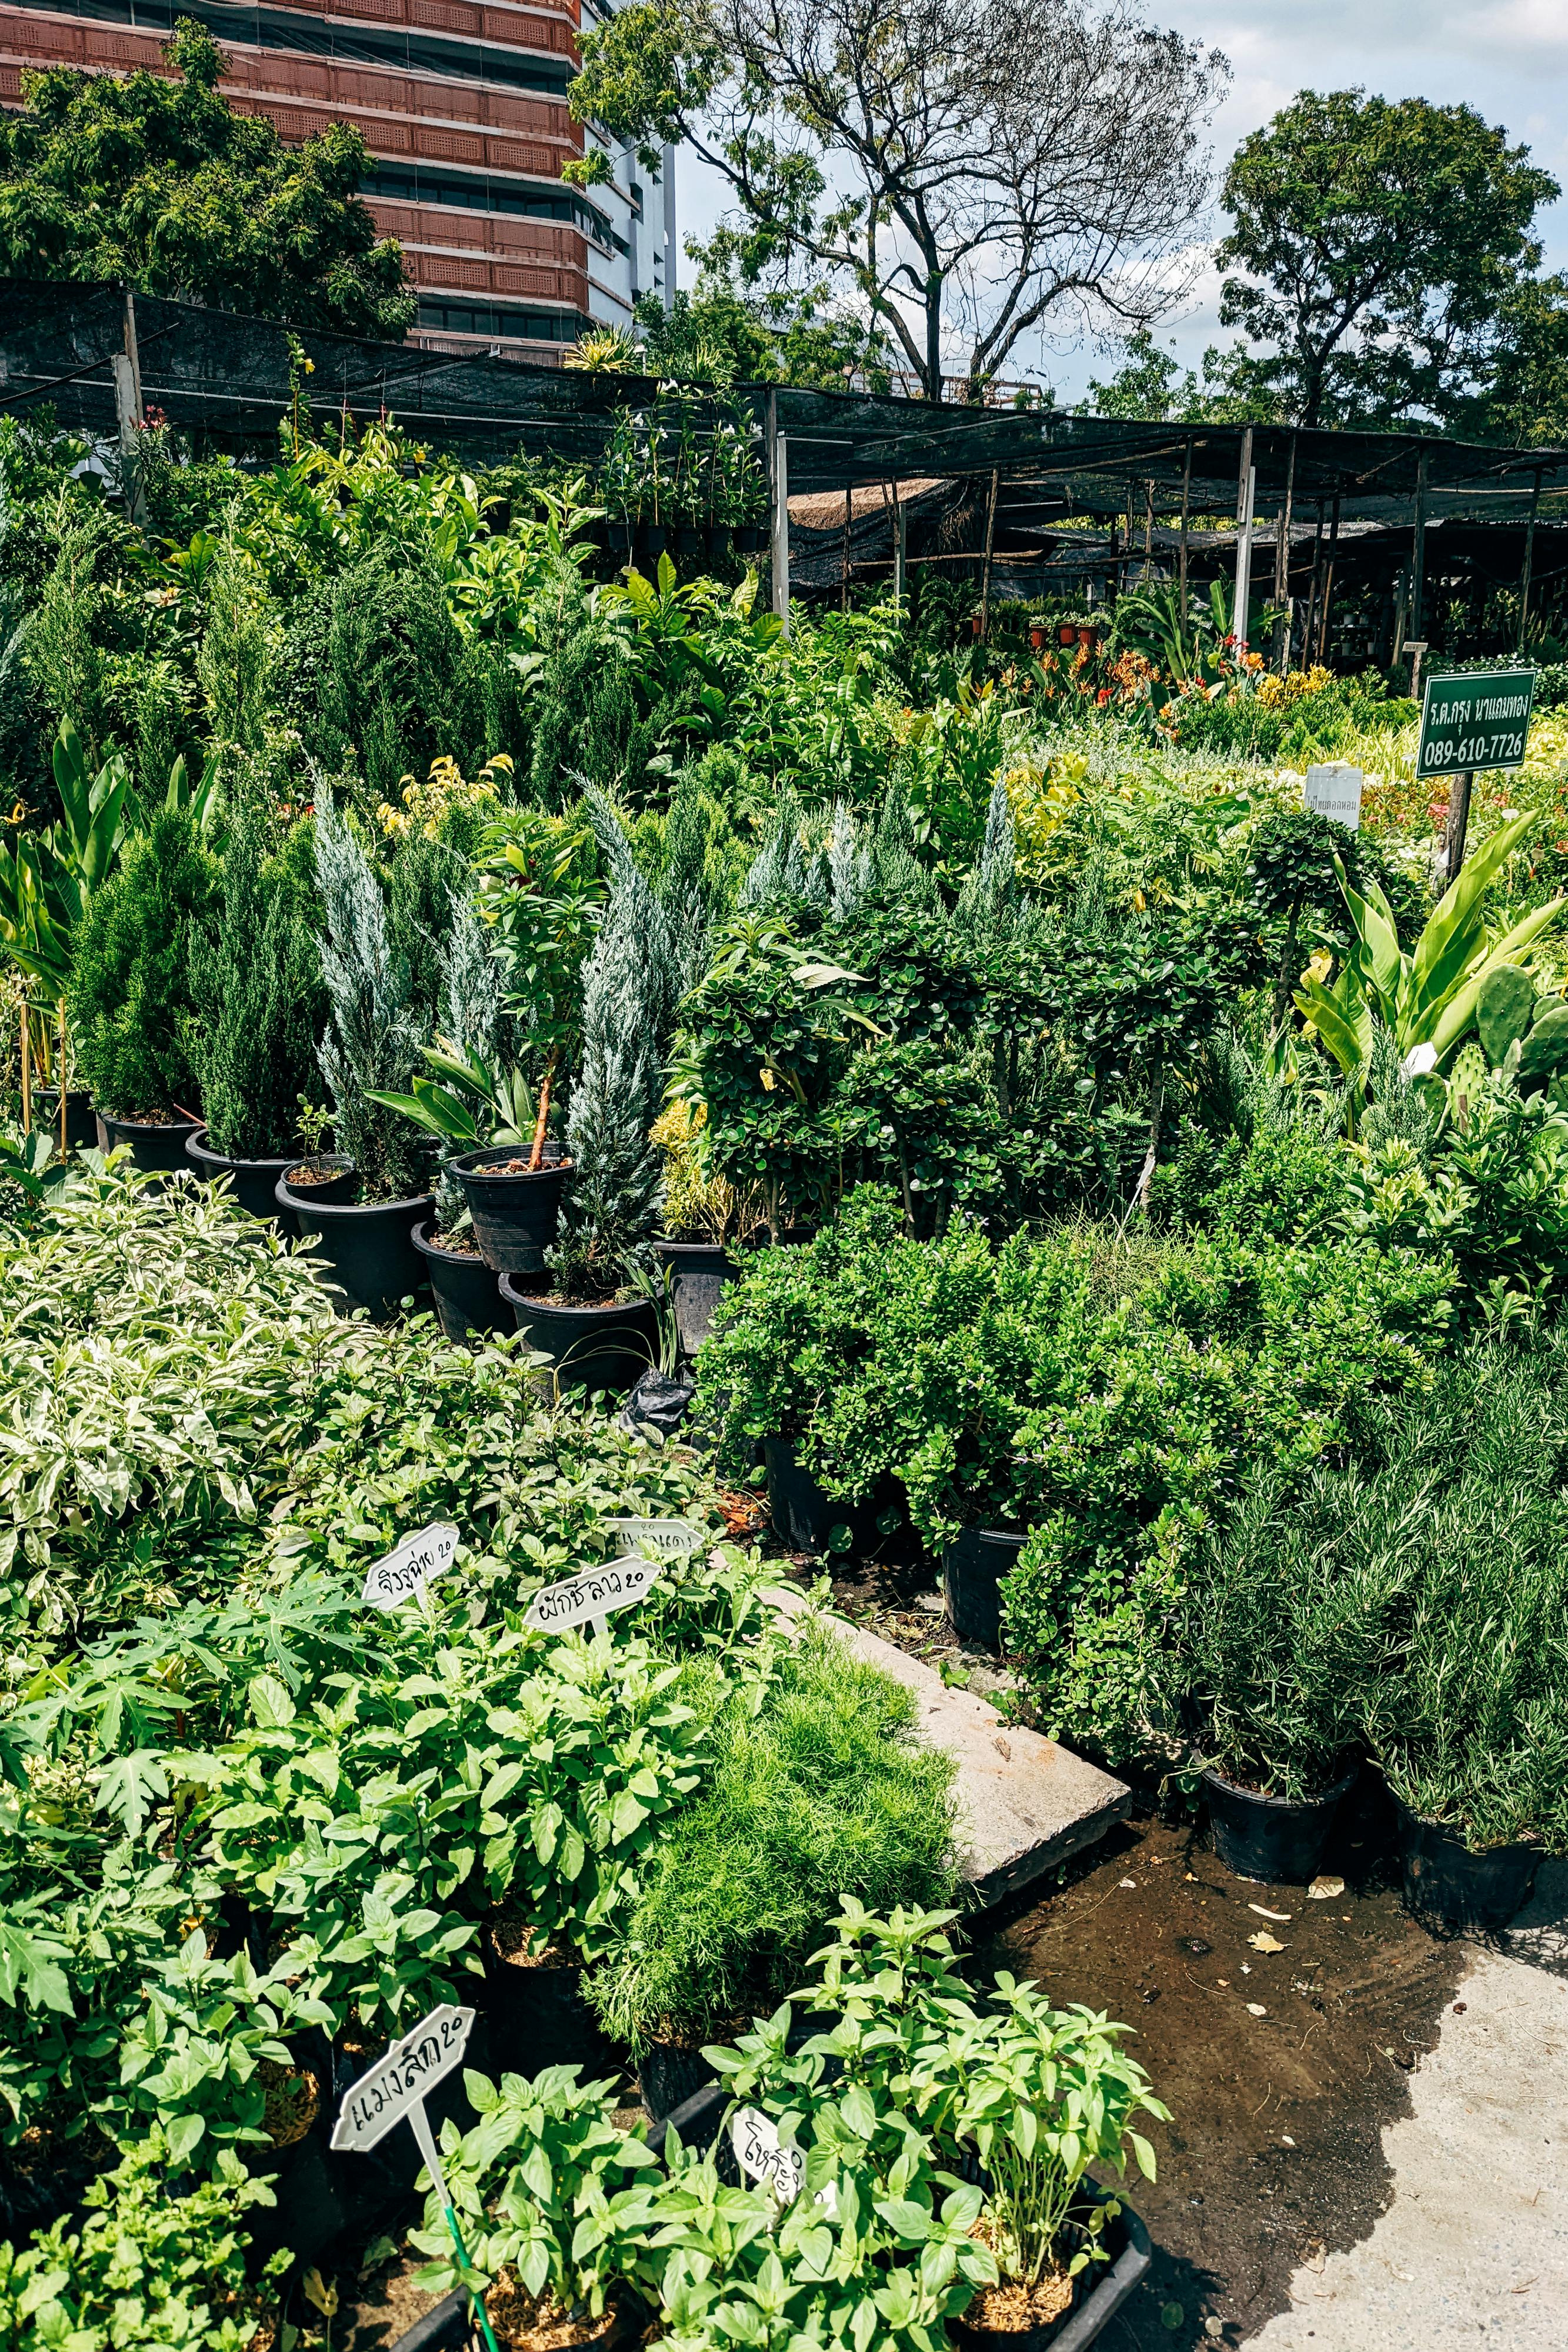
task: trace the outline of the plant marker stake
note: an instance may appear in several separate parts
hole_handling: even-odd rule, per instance
[[[441,2168],[435,2141],[422,2099],[410,2111],[407,2118],[441,2204],[460,2266],[466,2270],[469,2265],[469,2259]],[[500,2352],[481,2295],[470,2294],[472,2306],[482,2331],[488,2352]]]
[[[441,2204],[460,2264],[468,2268],[469,2260],[446,2183],[424,2104],[426,2094],[460,2064],[475,2017],[475,2011],[443,2003],[345,2090],[330,2144],[333,2149],[367,2153],[405,2119],[409,2125]],[[470,2301],[481,2326],[488,2352],[500,2352],[481,2298],[470,2292]]]
[[[570,1631],[586,1622],[596,1635],[605,1632],[609,1614],[639,1603],[659,1579],[663,1563],[657,1559],[627,1556],[543,1587],[534,1597],[523,1617],[523,1625],[535,1630]]]

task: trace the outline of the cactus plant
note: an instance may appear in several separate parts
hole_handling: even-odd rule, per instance
[[[1521,1046],[1519,1066],[1521,1076],[1545,1076],[1568,1065],[1568,1002],[1559,998],[1536,1001],[1534,1023]]]
[[[1473,1040],[1465,1045],[1455,1057],[1447,1080],[1448,1112],[1458,1127],[1463,1130],[1468,1124],[1470,1108],[1487,1084],[1490,1073],[1487,1055]]]
[[[1476,1003],[1477,1025],[1489,1068],[1501,1066],[1510,1045],[1529,1033],[1535,1010],[1535,984],[1530,973],[1517,963],[1504,962],[1491,967],[1481,982]]]

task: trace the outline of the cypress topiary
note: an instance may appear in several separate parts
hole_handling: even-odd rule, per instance
[[[191,1045],[213,1149],[233,1159],[264,1159],[287,1154],[296,1143],[299,1097],[314,1093],[317,1070],[316,1041],[327,1014],[319,954],[308,914],[310,896],[293,867],[295,843],[308,843],[308,828],[300,827],[281,855],[269,855],[269,826],[259,808],[242,810],[226,849],[216,926],[192,947],[192,983],[197,1015]]]
[[[119,868],[90,900],[76,940],[68,1009],[80,1068],[100,1111],[128,1118],[194,1108],[197,1086],[190,1051],[194,1021],[190,962],[194,937],[209,918],[219,888],[219,863],[204,848],[189,810],[166,809],[127,847]]]

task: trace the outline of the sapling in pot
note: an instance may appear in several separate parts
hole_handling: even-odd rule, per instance
[[[658,1110],[661,1079],[647,942],[637,934],[629,895],[617,891],[610,902],[584,975],[583,1057],[567,1121],[566,1147],[573,1175],[563,1213],[563,1237],[547,1255],[558,1298],[573,1305],[608,1305],[627,1284],[627,1258],[647,1251],[664,1199],[663,1155],[649,1135]]]
[[[173,808],[160,813],[148,832],[132,841],[116,873],[90,898],[78,933],[67,1004],[79,1062],[100,1114],[132,1126],[167,1126],[194,1121],[197,1082],[189,1054],[194,1005],[190,962],[193,938],[214,905],[219,884],[219,865],[204,846],[190,812]]]

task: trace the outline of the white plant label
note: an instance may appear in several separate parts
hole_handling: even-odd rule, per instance
[[[547,1586],[535,1595],[524,1614],[523,1624],[538,1630],[566,1632],[590,1621],[600,1631],[607,1615],[639,1603],[662,1576],[661,1561],[639,1557],[626,1557]]]
[[[448,1523],[437,1523],[405,1538],[367,1571],[361,1601],[385,1612],[395,1610],[410,1598],[422,1596],[427,1583],[444,1572],[452,1564],[459,1540],[459,1529]]]
[[[650,1545],[661,1555],[670,1558],[683,1557],[699,1551],[709,1539],[704,1531],[680,1520],[622,1517],[611,1518],[605,1524],[625,1541]]]
[[[1333,761],[1309,766],[1303,786],[1304,807],[1320,813],[1351,830],[1359,830],[1364,772],[1348,762]]]
[[[776,2126],[764,2115],[750,2106],[741,2109],[731,2121],[731,2142],[738,2163],[751,2179],[768,2179],[781,2206],[794,2203],[804,2183],[805,2158],[801,2150],[782,2148]],[[837,2219],[837,2209],[835,2187],[831,2182],[815,2195],[813,2202]]]
[[[365,2151],[376,2146],[400,2120],[410,2120],[423,2149],[429,2134],[423,2108],[424,2097],[461,2063],[476,2013],[473,2009],[443,2005],[431,2012],[345,2092],[330,2146],[335,2150]]]

